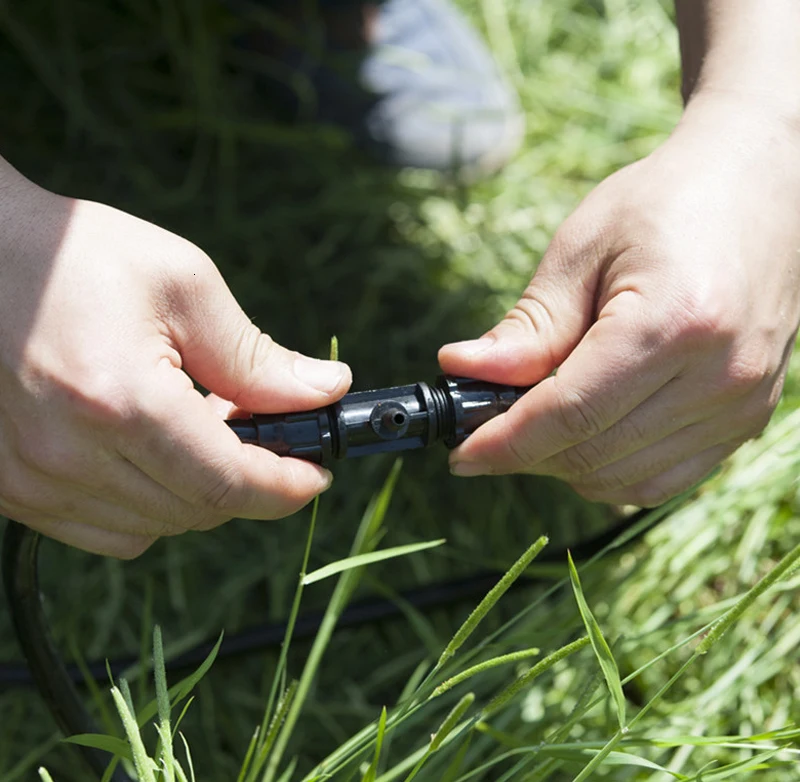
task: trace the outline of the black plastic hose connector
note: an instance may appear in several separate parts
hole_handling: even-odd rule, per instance
[[[440,441],[451,449],[462,442],[483,423],[507,410],[529,389],[449,376],[440,376],[434,387],[422,382],[411,385],[349,393],[332,405],[305,412],[286,414],[257,414],[248,419],[235,419],[227,422],[243,442],[264,447],[282,456],[292,456],[328,466],[335,460],[379,453],[424,448]]]

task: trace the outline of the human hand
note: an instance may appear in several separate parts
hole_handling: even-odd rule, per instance
[[[125,558],[137,556],[160,536],[213,528],[233,517],[272,519],[293,513],[330,485],[331,474],[317,465],[241,444],[222,417],[233,406],[256,412],[286,412],[326,405],[341,397],[350,385],[350,371],[344,364],[307,358],[277,345],[253,325],[238,306],[212,261],[192,244],[153,225],[104,205],[58,197],[31,184],[0,162],[0,512],[60,541],[94,552]],[[192,378],[217,394],[206,399],[193,387]]]
[[[539,383],[506,413],[484,425],[451,454],[451,468],[456,475],[532,473],[561,477],[588,499],[619,504],[658,505],[694,484],[745,441],[761,432],[778,401],[800,316],[800,131],[775,112],[729,94],[710,94],[693,100],[676,131],[658,151],[602,182],[557,232],[526,292],[506,317],[480,340],[443,346],[438,357],[446,373],[517,385]]]

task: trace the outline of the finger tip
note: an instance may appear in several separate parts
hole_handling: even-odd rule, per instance
[[[485,336],[477,339],[454,342],[443,345],[438,352],[438,357],[440,361],[463,361],[472,359],[487,352],[494,346],[495,342],[493,338]]]
[[[341,377],[339,382],[330,396],[334,401],[340,398],[350,390],[353,380],[352,370],[348,364],[341,362],[337,362],[341,368]]]
[[[333,482],[333,473],[328,469],[317,464],[303,459],[291,457],[282,457],[280,460],[284,466],[288,466],[290,473],[290,480],[298,487],[302,487],[301,492],[304,496],[308,495],[310,499],[328,490]]]
[[[492,474],[492,470],[488,465],[477,462],[455,461],[450,463],[450,470],[451,474],[457,477],[475,477],[488,475]]]
[[[348,365],[340,361],[316,359],[297,353],[292,364],[292,371],[300,393],[310,393],[325,399],[337,398],[346,392],[352,381],[352,372]]]
[[[334,479],[333,473],[328,469],[320,466],[320,477],[323,483],[323,487],[320,493],[327,491],[331,487],[333,483]]]

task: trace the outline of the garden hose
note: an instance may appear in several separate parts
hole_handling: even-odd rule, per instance
[[[76,665],[67,666],[55,649],[45,618],[38,587],[36,560],[40,536],[29,528],[9,520],[4,539],[2,559],[5,587],[14,627],[27,664],[0,664],[0,688],[35,685],[65,736],[98,732],[74,685],[85,682],[85,671],[94,679],[102,679],[110,672],[115,676],[139,662],[139,657],[90,662],[82,669]],[[354,603],[344,610],[337,623],[337,630],[356,627],[402,616],[407,605],[421,610],[442,608],[459,602],[482,597],[503,576],[502,572],[484,571],[463,579],[437,583],[402,592],[395,598],[372,598]],[[218,660],[280,646],[285,638],[287,622],[277,622],[252,627],[224,637],[217,656]],[[643,526],[624,541],[627,547],[665,517],[651,509],[638,511],[597,536],[570,547],[570,552],[577,563],[591,559],[642,521],[646,515],[651,515],[652,524]],[[170,673],[198,666],[205,660],[216,642],[206,641],[168,661],[166,670]],[[292,636],[295,641],[314,637],[322,622],[323,612],[312,612],[298,616]],[[99,750],[77,746],[89,766],[101,779],[109,762],[107,755]],[[545,552],[536,559],[541,563],[564,563],[567,549]],[[513,583],[511,589],[551,583],[543,578],[523,577]],[[112,782],[132,782],[120,768],[111,777]]]
[[[426,447],[440,440],[452,448],[488,419],[508,409],[527,389],[442,376],[434,387],[423,384],[347,394],[336,404],[306,413],[282,415],[259,415],[227,422],[242,440],[285,454],[326,464],[332,459]],[[9,521],[3,542],[2,563],[4,585],[14,627],[27,665],[0,665],[0,686],[35,684],[64,736],[99,732],[75,687],[85,678],[77,666],[67,667],[56,649],[48,629],[39,592],[37,563],[40,535],[15,521]],[[404,603],[421,609],[439,607],[482,595],[496,583],[503,573],[483,572],[466,579],[435,584],[401,593],[397,600],[377,597],[352,604],[342,614],[336,627],[354,627],[401,615]],[[221,658],[281,645],[287,626],[282,622],[249,629],[225,638],[218,654]],[[622,519],[613,528],[570,548],[575,561],[589,560],[638,524],[650,512],[653,525],[664,517],[656,511],[640,511]],[[196,666],[205,659],[214,644],[208,641],[169,661],[169,671]],[[137,662],[137,658],[87,664],[90,675],[99,680],[110,670],[113,676]],[[292,637],[300,640],[314,635],[321,624],[322,612],[299,616]],[[100,750],[79,746],[86,763],[101,779],[108,764],[108,756]],[[563,562],[567,550],[545,553],[540,562]],[[131,782],[122,769],[116,768],[111,782]],[[531,578],[516,581],[514,586],[529,586],[544,580]],[[638,539],[651,525],[642,525],[625,543]]]
[[[36,686],[54,718],[56,723],[65,736],[99,732],[77,692],[72,680],[64,669],[64,664],[53,642],[45,620],[39,589],[37,564],[40,535],[18,523],[9,521],[4,538],[2,556],[3,580],[14,629],[24,656],[28,663]],[[109,762],[106,752],[81,746],[81,753],[88,765],[101,779]],[[116,769],[111,778],[112,782],[130,782],[129,777],[120,769]]]

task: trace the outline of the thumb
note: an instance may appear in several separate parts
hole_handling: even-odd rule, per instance
[[[338,400],[348,389],[352,379],[349,367],[341,362],[316,359],[282,347],[251,322],[236,301],[213,263],[211,271],[201,281],[199,272],[194,279],[193,292],[188,296],[182,296],[173,327],[184,370],[207,389],[243,410],[258,413],[287,412],[305,410],[323,406]],[[197,286],[203,286],[203,292],[197,292]]]
[[[598,243],[591,241],[576,243],[570,224],[566,222],[551,243],[530,283],[518,302],[497,325],[478,339],[448,344],[440,349],[438,357],[444,373],[494,382],[522,386],[536,384],[557,368],[572,351],[591,325],[600,266],[596,261],[599,255]]]

